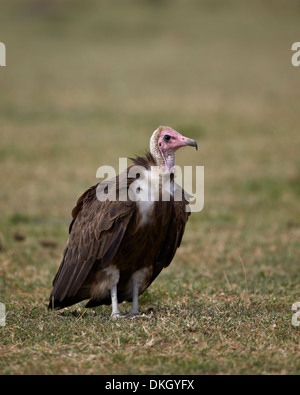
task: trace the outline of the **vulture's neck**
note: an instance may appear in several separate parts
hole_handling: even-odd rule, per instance
[[[156,165],[159,166],[160,172],[163,173],[170,172],[174,166],[175,164],[175,153],[173,152],[171,153],[166,157],[163,155],[158,146],[158,143],[159,135],[158,131],[155,131],[152,136],[150,140],[150,152],[154,158],[156,162]]]

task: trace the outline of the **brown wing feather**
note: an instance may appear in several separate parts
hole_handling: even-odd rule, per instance
[[[117,252],[135,208],[135,202],[129,202],[109,201],[101,202],[97,199],[96,192],[96,185],[85,192],[79,199],[76,206],[72,211],[73,219],[70,228],[70,235],[59,270],[53,282],[53,290],[50,297],[49,308],[53,307],[53,298],[55,308],[61,308],[89,297],[87,289],[80,290],[96,261],[99,267],[105,267],[113,258]]]
[[[186,211],[186,206],[189,202],[185,197],[185,191],[177,185],[175,186],[181,190],[182,196],[182,201],[173,201],[172,209],[173,208],[169,223],[169,227],[161,250],[153,267],[153,273],[151,281],[149,285],[152,283],[162,270],[170,264],[173,259],[177,249],[180,246],[185,229],[186,224],[188,220],[190,213]]]

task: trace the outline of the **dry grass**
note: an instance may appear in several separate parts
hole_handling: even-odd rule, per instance
[[[7,307],[7,326],[0,328],[0,374],[50,373],[115,374],[300,374],[299,331],[291,325],[293,303],[299,301],[300,211],[299,108],[298,69],[291,66],[291,44],[299,38],[299,2],[268,1],[262,2],[214,1],[144,1],[113,2],[45,1],[7,2],[0,7],[1,39],[7,46],[7,67],[0,69],[1,92],[0,103],[1,130],[0,157],[0,299]],[[151,132],[160,124],[168,124],[199,142],[199,153],[186,150],[178,153],[177,164],[205,165],[205,210],[191,217],[182,246],[173,263],[141,298],[142,316],[137,319],[113,322],[108,319],[111,310],[106,307],[85,311],[82,305],[57,313],[50,313],[45,309],[52,282],[66,241],[71,208],[82,191],[95,182],[96,169],[103,164],[118,165],[118,158],[144,153]]]

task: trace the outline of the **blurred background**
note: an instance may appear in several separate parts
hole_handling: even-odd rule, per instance
[[[96,181],[96,169],[103,164],[118,166],[118,158],[142,154],[147,149],[152,132],[160,125],[168,125],[199,142],[199,151],[183,150],[177,154],[177,165],[205,165],[205,207],[203,212],[192,217],[190,235],[199,254],[196,262],[206,265],[201,256],[219,253],[224,258],[224,249],[234,250],[251,245],[259,256],[266,253],[261,243],[264,239],[274,250],[280,241],[299,236],[300,217],[299,212],[300,178],[299,136],[300,69],[291,65],[291,44],[299,39],[300,1],[231,1],[136,0],[120,1],[19,0],[2,2],[0,17],[0,40],[6,44],[8,66],[0,68],[1,93],[0,98],[0,179],[1,244],[9,249],[13,239],[31,239],[26,247],[32,255],[39,237],[51,237],[63,245],[72,207],[82,192]],[[212,248],[205,249],[209,240],[217,245]]]
[[[195,309],[224,301],[243,303],[243,294],[248,291],[254,306],[269,306],[270,316],[255,310],[248,323],[247,344],[252,333],[252,317],[259,317],[258,332],[275,317],[282,316],[282,340],[290,327],[291,305],[299,299],[300,211],[300,132],[300,67],[291,66],[292,44],[300,39],[300,0],[267,0],[263,1],[223,0],[71,0],[16,0],[0,2],[0,41],[6,44],[6,67],[0,67],[0,300],[8,304],[8,311],[20,309],[15,319],[10,311],[10,331],[13,323],[16,339],[24,333],[19,317],[25,305],[35,319],[49,317],[44,309],[68,234],[71,211],[77,199],[88,187],[97,183],[96,170],[101,165],[118,166],[118,158],[143,154],[148,148],[150,135],[160,125],[169,125],[185,135],[198,140],[199,151],[186,148],[177,153],[176,164],[205,166],[205,210],[191,216],[183,242],[170,269],[163,272],[142,301],[142,306],[166,302],[168,310],[174,303],[171,294],[181,307],[186,297],[195,302]],[[278,336],[270,347],[277,355]],[[258,349],[263,331],[255,334]],[[291,340],[291,355],[295,355],[295,341]],[[287,358],[287,369],[295,365]],[[258,365],[265,358],[258,355]],[[270,352],[271,367],[275,360]],[[246,354],[246,366],[251,360]]]
[[[237,208],[247,210],[257,203],[256,212],[266,203],[268,210],[278,197],[289,199],[300,191],[299,126],[299,69],[291,65],[291,44],[299,39],[300,1],[233,1],[134,0],[122,1],[20,0],[1,2],[0,39],[7,47],[7,66],[0,69],[1,94],[0,99],[1,135],[0,157],[1,171],[1,213],[5,216],[19,213],[23,215],[65,217],[78,194],[94,182],[96,169],[103,164],[117,165],[118,158],[141,154],[148,148],[149,137],[158,125],[170,125],[184,134],[198,140],[200,149],[197,153],[186,150],[177,155],[177,164],[198,164],[206,167],[206,214],[217,212],[235,215]],[[294,219],[299,213],[293,205],[288,204],[289,219]]]

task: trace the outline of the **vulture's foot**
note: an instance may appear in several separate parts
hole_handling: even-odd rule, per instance
[[[125,316],[120,313],[112,313],[110,317],[112,320],[116,320],[120,318],[124,318]]]
[[[124,316],[127,318],[131,318],[136,317],[140,315],[140,312],[138,311],[130,311],[129,313]]]

